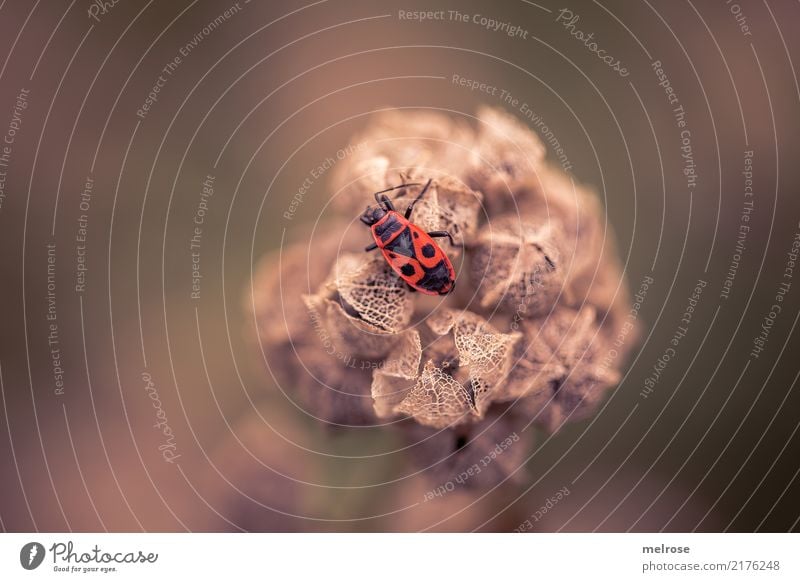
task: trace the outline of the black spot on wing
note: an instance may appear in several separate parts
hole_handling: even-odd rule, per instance
[[[451,282],[449,269],[447,267],[444,260],[442,260],[433,267],[425,269],[425,273],[422,279],[416,285],[430,291],[435,291],[437,292],[446,287],[448,287]]]
[[[405,264],[400,269],[402,274],[406,276],[410,276],[414,275],[415,271],[415,269],[413,265],[409,264]]]
[[[431,258],[434,257],[435,253],[435,249],[432,244],[428,243],[424,245],[423,245],[421,249],[422,255],[427,258]]]

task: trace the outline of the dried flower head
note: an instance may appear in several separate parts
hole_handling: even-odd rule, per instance
[[[317,238],[280,250],[280,260],[267,259],[256,277],[251,299],[262,352],[285,394],[311,415],[334,424],[385,424],[415,444],[408,451],[416,467],[444,467],[459,474],[475,455],[482,459],[510,434],[518,434],[533,421],[553,431],[565,421],[587,416],[618,379],[623,348],[612,350],[612,342],[624,320],[626,288],[602,208],[594,195],[545,161],[545,149],[536,136],[516,119],[497,109],[482,108],[473,126],[437,113],[398,110],[379,114],[356,140],[363,145],[333,171],[333,208],[346,222],[335,221]],[[460,275],[456,292],[440,299],[413,293],[377,253],[367,256],[362,250],[371,237],[346,226],[374,201],[373,192],[402,184],[421,183],[433,178],[432,187],[415,208],[412,220],[426,230],[448,230],[463,247],[442,243]],[[519,468],[531,439],[522,442],[469,485],[498,482]],[[393,193],[397,209],[402,212],[420,188],[410,185]]]

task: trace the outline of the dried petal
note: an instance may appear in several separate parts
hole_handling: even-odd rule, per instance
[[[304,295],[303,299],[308,309],[309,314],[320,340],[320,347],[329,353],[338,355],[340,359],[346,359],[360,357],[370,359],[382,359],[397,342],[398,334],[388,333],[346,312],[340,303],[318,295]]]
[[[416,384],[395,410],[401,413],[410,415],[419,423],[438,428],[445,427],[463,422],[477,413],[472,404],[472,396],[466,387],[437,366],[432,360],[428,360]]]
[[[370,366],[364,365],[366,361],[340,352],[332,353],[320,348],[320,343],[308,344],[295,343],[270,351],[267,355],[270,367],[278,383],[278,388],[286,398],[311,417],[335,425],[368,425],[374,422],[370,393],[371,375]]]
[[[438,179],[444,176],[458,176],[469,164],[470,146],[474,138],[474,131],[465,124],[456,122],[448,116],[428,111],[387,111],[373,117],[369,126],[364,132],[354,138],[354,143],[366,144],[351,155],[347,163],[338,164],[333,175],[334,191],[342,191],[334,202],[335,206],[347,214],[352,215],[362,210],[365,205],[374,204],[373,192],[408,182],[423,182],[430,178]]]
[[[415,330],[409,330],[402,334],[400,341],[395,345],[392,356],[388,359],[374,372],[371,391],[374,402],[375,412],[380,419],[395,415],[395,408],[407,395],[419,373],[422,351],[419,333]]]
[[[338,296],[343,307],[348,313],[373,327],[386,332],[397,333],[404,330],[411,318],[412,308],[407,285],[392,270],[382,256],[377,255],[367,258],[362,254],[347,254],[340,256],[335,268],[333,278],[325,286],[332,296]]]
[[[528,127],[511,115],[501,110],[485,107],[478,110],[478,133],[473,150],[469,175],[469,182],[475,189],[483,192],[487,197],[487,202],[491,208],[497,207],[499,201],[511,207],[520,187],[528,182],[530,176],[535,175],[544,164],[545,148],[541,141]]]
[[[596,407],[606,390],[619,381],[619,373],[607,364],[610,345],[596,323],[596,311],[591,307],[584,307],[579,312],[566,307],[559,307],[551,316],[523,323],[524,337],[521,341],[528,346],[513,370],[506,385],[504,398],[512,399],[521,398],[520,404],[529,413],[542,413],[539,420],[554,430],[568,417],[572,420],[580,419]]]
[[[426,320],[428,327],[439,337],[423,350],[422,356],[427,359],[425,367],[411,390],[394,410],[411,416],[421,423],[429,426],[442,427],[468,422],[483,416],[493,400],[492,388],[504,382],[510,370],[514,345],[521,335],[500,333],[481,317],[471,312],[445,309],[435,313]]]
[[[558,223],[552,222],[540,223],[530,220],[520,221],[517,217],[506,216],[494,220],[481,234],[471,255],[469,275],[471,283],[476,289],[476,297],[483,309],[498,308],[515,315],[517,319],[545,314],[550,311],[563,291],[566,271],[562,262],[563,233]]]
[[[437,213],[437,226],[429,230],[443,230],[450,233],[457,244],[471,244],[479,229],[481,218],[480,214],[483,200],[482,194],[469,188],[461,181],[451,177],[444,176],[435,180],[433,184],[436,193]],[[457,253],[459,248],[448,247],[448,254]]]
[[[252,285],[245,297],[244,308],[256,321],[259,338],[265,348],[302,336],[308,328],[309,322],[305,306],[300,295],[312,292],[322,283],[330,264],[335,260],[335,254],[340,241],[343,225],[337,224],[329,230],[309,243],[295,244],[271,253],[260,261],[255,271]],[[311,243],[315,243],[312,253]]]
[[[458,317],[454,317],[453,332],[454,342],[458,351],[460,366],[468,367],[475,408],[481,417],[494,399],[491,387],[500,385],[505,382],[511,368],[514,346],[520,338],[520,333],[505,334],[499,332],[482,318],[469,312],[462,312]]]

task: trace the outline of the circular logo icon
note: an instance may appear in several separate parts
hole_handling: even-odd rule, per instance
[[[32,570],[41,565],[45,557],[45,549],[43,545],[37,542],[29,542],[23,546],[20,552],[20,562],[23,568],[27,570]]]

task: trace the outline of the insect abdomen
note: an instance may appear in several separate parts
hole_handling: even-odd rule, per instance
[[[409,225],[398,232],[394,233],[389,241],[383,244],[382,249],[386,259],[394,270],[412,287],[426,294],[441,295],[449,293],[453,289],[454,272],[452,266],[447,258],[435,243],[422,231],[413,225]],[[429,246],[433,252],[425,252]]]
[[[425,268],[425,275],[417,282],[417,286],[423,289],[440,294],[447,294],[452,290],[453,278],[450,267],[444,259],[435,266],[431,268]]]

